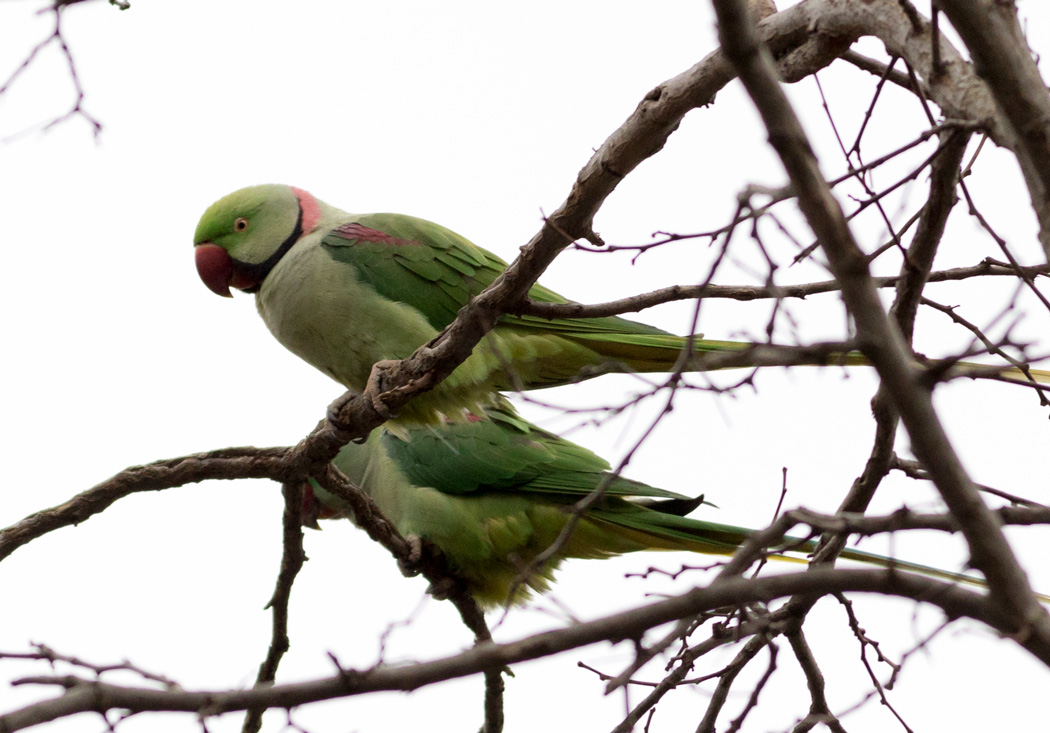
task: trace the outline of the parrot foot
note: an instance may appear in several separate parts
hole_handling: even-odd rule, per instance
[[[345,405],[352,400],[355,395],[350,392],[346,392],[329,405],[326,412],[326,417],[329,424],[339,433],[348,433],[349,427],[341,417],[341,413]],[[355,443],[360,444],[367,440],[367,435],[360,438],[356,438],[351,441]]]
[[[416,535],[408,535],[405,538],[409,546],[409,552],[407,558],[398,558],[398,566],[404,576],[409,577],[413,577],[421,573],[420,563],[423,555],[423,548],[422,539]]]
[[[381,360],[373,364],[366,386],[365,392],[376,412],[386,420],[394,419],[397,415],[392,413],[383,400],[384,396],[391,391],[386,389],[387,374],[392,371],[400,362],[396,360]]]
[[[365,392],[376,412],[386,419],[393,419],[399,416],[389,409],[384,400],[392,397],[398,397],[406,393],[411,394],[421,387],[426,387],[433,383],[434,377],[431,372],[426,372],[422,376],[409,380],[407,384],[396,386],[389,386],[388,375],[399,373],[401,362],[396,360],[381,360],[373,364],[366,386]]]
[[[455,588],[456,582],[450,578],[444,578],[429,585],[426,592],[436,600],[447,600]]]

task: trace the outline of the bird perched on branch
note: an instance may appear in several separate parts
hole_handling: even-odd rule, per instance
[[[532,592],[546,591],[560,562],[572,558],[602,558],[642,550],[675,550],[729,556],[754,534],[753,530],[686,517],[704,502],[610,473],[608,463],[587,449],[529,423],[504,404],[444,424],[405,426],[396,433],[382,428],[373,431],[365,443],[345,445],[333,463],[367,494],[403,535],[427,539],[442,551],[451,569],[467,581],[478,603],[487,608],[521,602]],[[846,548],[841,558],[950,580],[983,585],[975,578]],[[352,515],[347,504],[315,483],[306,501],[305,523]],[[797,554],[814,550],[815,542],[788,538],[774,548]],[[598,500],[580,511],[575,504],[600,491]],[[802,558],[781,553],[774,558],[803,562]],[[576,523],[563,538],[568,522]]]
[[[256,307],[274,336],[294,353],[351,390],[363,392],[376,363],[405,358],[447,328],[459,311],[507,268],[503,260],[452,231],[419,218],[397,214],[350,214],[319,201],[307,191],[289,186],[267,185],[240,189],[212,204],[201,218],[193,238],[197,271],[211,291],[229,297],[231,287],[256,294]],[[480,411],[502,390],[527,390],[567,383],[610,367],[636,372],[665,372],[696,367],[684,352],[740,352],[753,344],[679,336],[621,317],[542,318],[533,316],[504,315],[465,361],[433,390],[410,401],[399,417],[402,422],[436,422],[463,409]],[[540,285],[533,285],[527,296],[540,302],[565,303],[569,300]],[[868,364],[862,355],[848,352],[827,358],[836,364]],[[1050,373],[1035,373],[1042,380],[1050,381]]]
[[[203,215],[195,233],[195,259],[200,277],[213,292],[229,297],[231,287],[256,294],[258,310],[274,336],[291,351],[353,391],[363,391],[375,363],[408,357],[417,347],[429,342],[453,321],[458,311],[502,273],[507,263],[444,227],[418,218],[394,214],[352,215],[321,202],[301,189],[278,185],[261,185],[240,190],[214,203]],[[547,387],[575,381],[584,369],[615,365],[637,372],[665,372],[673,370],[689,340],[696,352],[738,350],[747,344],[689,339],[623,318],[546,318],[504,315],[466,361],[432,391],[416,397],[399,416],[405,422],[435,422],[464,408],[478,410],[491,403],[496,391]],[[538,284],[528,292],[533,300],[550,303],[568,303],[564,298]]]
[[[507,267],[503,260],[446,228],[418,218],[395,214],[352,215],[320,201],[304,190],[284,185],[260,185],[239,190],[215,202],[202,216],[194,235],[196,267],[203,282],[215,293],[229,297],[233,288],[256,294],[258,311],[275,337],[291,351],[353,391],[364,391],[375,364],[407,357],[450,325],[461,308],[493,282]],[[705,352],[742,352],[753,344],[679,336],[621,317],[573,317],[548,319],[533,316],[504,315],[462,364],[430,392],[416,396],[397,417],[404,423],[435,423],[466,408],[476,412],[493,403],[497,392],[561,385],[614,368],[638,372],[661,372],[699,368],[689,357]],[[570,302],[538,283],[527,292],[530,299],[545,303]],[[860,353],[827,355],[826,364],[869,364]],[[1050,372],[1032,372],[1039,381],[1050,381]]]

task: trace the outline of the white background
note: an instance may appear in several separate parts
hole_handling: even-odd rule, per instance
[[[580,167],[653,86],[689,67],[717,46],[707,3],[545,2],[258,3],[228,2],[137,2],[125,13],[99,2],[71,7],[63,22],[87,96],[84,106],[106,126],[97,144],[80,118],[0,144],[0,212],[4,459],[0,527],[63,501],[129,465],[232,445],[288,445],[306,435],[342,388],[283,350],[267,333],[249,297],[220,301],[198,281],[191,259],[192,231],[207,204],[238,187],[263,182],[290,182],[348,211],[398,211],[438,221],[510,260],[565,197]],[[270,614],[263,610],[279,568],[281,500],[275,483],[208,483],[127,498],[88,522],[36,540],[0,564],[0,651],[25,651],[32,640],[99,663],[127,658],[193,689],[249,686],[269,642]],[[833,511],[871,449],[873,374],[812,369],[763,373],[756,392],[685,394],[671,417],[633,459],[627,475],[686,493],[703,493],[719,506],[704,518],[758,527],[770,520],[788,467],[787,505]],[[743,185],[785,182],[749,103],[734,83],[709,108],[692,112],[661,153],[631,174],[598,215],[596,228],[610,244],[640,243],[656,231],[704,231],[727,223]],[[424,581],[403,579],[390,557],[345,521],[306,535],[309,562],[295,584],[290,651],[279,673],[282,682],[328,675],[330,650],[346,665],[365,667],[378,660],[381,631],[411,615],[424,596]],[[975,625],[959,624],[909,661],[890,700],[915,730],[1025,729],[1041,711],[1047,671],[1016,646]],[[1045,502],[1047,415],[1025,389],[962,382],[937,391],[944,421],[974,479]],[[507,692],[507,730],[609,730],[624,714],[623,694],[602,698],[600,681],[577,659],[615,675],[632,656],[627,646],[599,646],[516,667]],[[611,561],[567,563],[552,597],[512,612],[495,632],[504,641],[563,623],[564,607],[581,619],[632,606],[671,585],[623,577],[654,564],[669,569],[709,559],[650,553]],[[474,678],[416,692],[337,701],[295,712],[294,719],[310,731],[475,730],[481,721],[481,680]],[[698,239],[643,256],[564,253],[542,280],[573,299],[594,302],[705,277],[711,251]],[[1025,262],[1042,262],[1026,193],[1009,157],[989,148],[969,181],[981,208]],[[73,95],[63,58],[53,46],[0,99],[0,138],[64,113]],[[836,713],[856,705],[869,690],[840,606],[825,600],[807,624]],[[426,600],[412,624],[398,627],[387,641],[386,660],[434,659],[466,647],[471,640],[449,604]],[[908,603],[859,598],[856,607],[867,632],[895,659],[939,622],[939,615]],[[804,683],[785,644],[777,674],[749,722],[754,730],[786,730],[809,708]],[[0,5],[0,78],[15,69],[52,21],[30,2]],[[917,135],[926,123],[914,101],[889,88],[872,122],[868,160]],[[876,80],[843,64],[820,75],[845,137],[853,138]],[[708,302],[700,326],[711,338],[762,337],[770,305]],[[954,213],[939,268],[1001,256],[960,205]],[[843,168],[811,78],[789,89],[830,176]],[[570,436],[616,463],[654,412],[647,407],[627,420],[576,430]],[[996,287],[932,286],[929,293],[985,324],[1013,292],[1006,283]],[[789,304],[802,338],[842,338],[845,321],[836,295]],[[963,558],[961,539],[936,536],[863,547],[957,570]],[[712,687],[668,696],[653,719],[653,731],[693,730]],[[629,378],[610,378],[539,396],[560,405],[621,401],[639,388]],[[917,348],[933,355],[968,344],[967,337],[936,313],[920,315]],[[926,486],[894,479],[880,492],[874,511],[939,506]],[[1036,588],[1049,591],[1044,529],[1012,532]],[[0,664],[0,712],[53,693],[46,688],[8,688],[5,681],[46,668]],[[843,719],[849,731],[882,731],[898,725],[874,699]],[[1023,2],[1033,46],[1045,55],[1050,19],[1045,3]],[[122,731],[196,730],[192,715],[129,719]],[[680,333],[689,327],[691,306],[679,303],[638,316]],[[886,240],[880,220],[866,217],[855,229],[867,247]],[[581,421],[525,407],[534,419],[563,432]],[[815,266],[778,273],[780,283],[824,278],[827,274]],[[1046,313],[1026,319],[1018,334],[1037,341],[1046,329]],[[83,715],[47,730],[100,730],[102,721]],[[767,226],[767,243],[786,263],[791,246]],[[735,264],[718,282],[761,283]],[[722,728],[747,701],[741,679]],[[239,730],[239,715],[209,722],[212,731]],[[728,651],[696,670],[711,673],[731,658]],[[740,238],[740,259],[755,265],[755,249]],[[786,205],[784,217],[807,244],[809,240]],[[284,715],[271,712],[267,729],[281,730]],[[913,208],[926,186],[925,175],[914,186]],[[679,589],[710,576],[687,574]],[[892,207],[898,224],[912,213]]]

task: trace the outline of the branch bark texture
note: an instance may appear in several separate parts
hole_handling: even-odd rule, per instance
[[[929,391],[922,386],[912,365],[912,357],[897,326],[886,316],[868,270],[866,257],[853,238],[844,215],[819,169],[816,158],[798,119],[783,92],[771,54],[761,42],[745,4],[739,0],[714,0],[723,50],[735,65],[767,128],[770,142],[780,157],[799,195],[799,204],[826,255],[833,273],[841,284],[844,299],[855,324],[862,351],[871,359],[908,431],[914,449],[952,513],[957,517],[970,548],[973,565],[986,575],[994,599],[1006,609],[1016,625],[1015,630],[1030,640],[1029,648],[1046,663],[1050,663],[1050,617],[1039,604],[991,511],[986,507],[952,447],[935,412]]]

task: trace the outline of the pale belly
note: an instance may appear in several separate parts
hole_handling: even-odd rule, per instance
[[[406,304],[379,296],[370,285],[360,282],[349,265],[332,261],[322,247],[304,241],[291,250],[268,275],[257,297],[257,309],[271,332],[279,342],[302,359],[354,392],[364,391],[374,363],[382,360],[407,358],[420,346],[433,339],[438,333],[419,312]],[[402,422],[431,423],[448,417],[459,419],[467,411],[476,411],[498,397],[490,381],[501,360],[485,345],[491,334],[470,358],[434,389],[415,398],[398,413]]]
[[[379,296],[371,286],[358,281],[352,267],[332,260],[319,245],[313,244],[298,252],[299,245],[282,259],[266,279],[257,297],[257,308],[264,321],[277,340],[298,356],[352,390],[363,391],[373,363],[380,360],[405,358],[437,333],[415,309]]]

